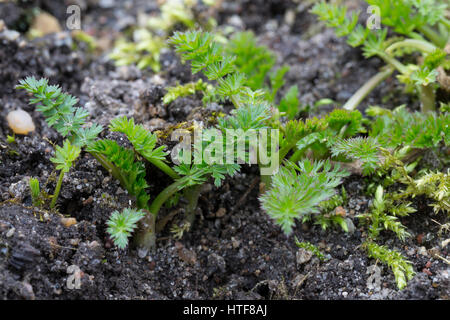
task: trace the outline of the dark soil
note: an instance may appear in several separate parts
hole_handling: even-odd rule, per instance
[[[115,180],[88,154],[83,154],[75,166],[65,177],[58,205],[59,213],[32,208],[28,186],[28,177],[37,177],[46,192],[52,193],[56,183],[56,174],[50,161],[53,151],[52,143],[61,143],[61,138],[47,126],[42,116],[27,104],[27,94],[13,89],[19,80],[29,75],[48,78],[79,98],[96,122],[105,125],[117,115],[131,116],[151,130],[163,130],[180,121],[201,120],[212,111],[228,112],[226,107],[216,106],[203,110],[200,97],[194,96],[177,100],[166,108],[160,103],[166,87],[177,82],[184,83],[194,79],[187,65],[182,65],[174,52],[163,54],[162,61],[163,71],[160,75],[130,67],[117,68],[102,55],[97,56],[81,48],[73,50],[73,41],[69,32],[49,36],[29,42],[22,35],[14,40],[6,29],[0,33],[0,154],[0,298],[5,299],[406,299],[450,299],[450,268],[434,254],[449,258],[449,247],[440,246],[445,237],[438,237],[439,224],[445,220],[445,215],[434,215],[424,199],[417,199],[415,205],[420,210],[402,221],[413,236],[403,244],[388,233],[382,235],[382,243],[399,250],[411,261],[417,274],[404,291],[398,291],[391,270],[378,264],[381,274],[371,287],[369,271],[375,263],[360,246],[366,237],[365,228],[355,216],[367,211],[372,197],[365,195],[366,183],[360,176],[350,176],[344,184],[350,199],[345,209],[355,228],[350,234],[338,229],[321,230],[317,225],[299,223],[293,233],[299,240],[315,243],[328,258],[323,262],[314,257],[304,262],[292,236],[287,238],[260,208],[257,168],[247,168],[218,188],[211,184],[205,186],[199,201],[195,226],[178,241],[169,231],[170,226],[182,220],[181,206],[163,210],[162,215],[174,215],[158,238],[158,250],[141,259],[135,249],[118,250],[107,236],[105,223],[112,212],[130,206],[130,199]],[[300,1],[242,1],[223,2],[216,16],[220,24],[231,24],[254,30],[260,41],[277,53],[279,65],[290,65],[286,88],[293,84],[298,84],[302,103],[310,104],[323,97],[344,103],[382,64],[375,59],[365,60],[358,49],[353,49],[327,29],[319,28],[307,5]],[[102,7],[107,1],[74,1],[84,4],[86,28],[96,35],[108,34],[112,37],[129,24],[135,24],[138,11],[151,12],[157,10],[156,1],[122,1],[114,8]],[[371,104],[393,107],[406,103],[413,109],[418,107],[417,101],[402,92],[397,80],[392,76],[360,105],[361,111]],[[37,130],[29,136],[16,136],[16,143],[8,144],[5,137],[11,134],[5,119],[8,112],[19,107],[31,113]],[[23,19],[30,5],[19,0],[18,4],[0,3],[0,19],[4,19],[8,28],[27,31]],[[149,167],[150,193],[160,190],[166,178]],[[49,6],[47,1],[40,1],[39,5],[64,23],[66,6]],[[74,273],[68,269],[71,265],[81,280],[81,289],[69,289]],[[77,223],[67,228],[63,223],[66,217],[74,217]],[[289,10],[296,12],[294,21],[285,19]],[[315,111],[315,116],[332,109],[332,105]],[[116,134],[109,138],[120,139]]]

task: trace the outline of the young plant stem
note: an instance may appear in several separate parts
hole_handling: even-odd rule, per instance
[[[448,28],[450,29],[450,20],[447,19],[443,17],[444,18],[441,18],[440,22]]]
[[[342,108],[348,110],[355,110],[362,101],[366,98],[368,94],[378,86],[381,82],[385,80],[393,73],[394,69],[390,67],[385,70],[381,71],[368,80],[350,99],[346,102]]]
[[[406,66],[404,65],[399,61],[385,52],[383,51],[384,52],[379,52],[378,55],[381,58],[390,65],[394,67],[399,72],[403,74],[406,74],[408,70]]]
[[[290,162],[296,163],[303,157],[305,149],[300,149],[302,150],[296,150],[294,153],[289,159]]]
[[[141,220],[139,229],[135,237],[135,243],[138,247],[149,250],[154,250],[156,245],[156,219],[158,215],[160,209],[163,204],[174,194],[179,190],[180,186],[185,182],[181,179],[176,181],[167,187],[162,191],[160,193],[151,204],[147,213],[145,217]]]
[[[235,107],[237,109],[242,106],[241,102],[239,100],[239,95],[232,95],[230,98],[231,101]]]
[[[433,111],[435,110],[435,93],[434,89],[431,84],[426,86],[421,84],[420,89],[420,94],[421,108],[423,113]]]
[[[395,50],[399,48],[414,48],[420,51],[427,53],[432,53],[436,48],[436,46],[428,41],[415,39],[407,39],[405,40],[396,42],[390,46],[386,49],[386,53],[390,54]]]
[[[167,187],[162,191],[159,194],[151,204],[149,208],[150,213],[157,217],[159,211],[162,205],[172,196],[177,192],[179,191],[181,186],[185,183],[182,179],[179,179]]]
[[[294,142],[287,145],[280,149],[279,154],[280,164],[286,156],[290,151],[291,150],[295,147],[298,140]]]
[[[272,181],[272,175],[262,175],[261,173],[260,178],[260,179],[264,186],[263,190],[260,192],[263,193],[270,188]]]
[[[152,251],[156,248],[156,215],[153,214],[147,211],[147,213],[144,218],[139,221],[139,227],[134,238],[134,242],[137,247]]]
[[[59,177],[52,200],[50,206],[51,210],[52,209],[56,206],[57,199],[59,195],[63,180],[65,174],[63,170],[61,170]]]
[[[430,27],[426,25],[422,25],[424,26],[418,27],[418,30],[434,43],[437,46],[442,48],[443,47],[444,47],[447,41],[448,40],[444,38],[439,35],[435,30]]]
[[[186,206],[185,213],[185,221],[189,223],[191,227],[192,226],[194,222],[195,218],[195,214],[198,203],[198,201],[203,185],[196,185],[186,190],[185,197],[186,197],[188,201],[188,205]]]

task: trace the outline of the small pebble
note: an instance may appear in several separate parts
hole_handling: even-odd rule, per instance
[[[36,30],[39,34],[39,36],[42,36],[53,33],[59,32],[63,31],[60,25],[58,20],[53,16],[47,13],[43,12],[41,12],[41,13],[34,17],[31,28],[32,29]]]
[[[61,222],[65,227],[69,227],[76,224],[77,222],[75,218],[61,218]]]
[[[35,130],[35,126],[31,117],[27,112],[21,109],[19,109],[9,113],[7,116],[7,121],[10,128],[12,129],[14,133],[19,134],[23,134],[25,135]]]
[[[295,21],[295,17],[296,15],[294,10],[287,10],[284,17],[284,21],[287,25],[291,26],[293,25]]]
[[[226,209],[224,208],[219,208],[217,212],[216,211],[216,216],[217,218],[221,218],[221,217],[225,216],[226,212]]]
[[[425,247],[423,246],[421,247],[420,247],[417,253],[424,256],[428,256],[428,253]]]
[[[338,206],[337,208],[336,206],[335,213],[337,215],[341,215],[339,216],[345,217],[347,214],[346,210],[342,206]]]
[[[312,252],[309,251],[303,248],[299,248],[296,254],[296,259],[297,265],[300,265],[305,263],[311,260],[312,256],[313,256]]]
[[[9,238],[13,236],[15,232],[15,228],[11,228],[6,234],[6,237]]]
[[[101,246],[100,245],[97,241],[94,240],[94,241],[88,243],[88,247],[91,249],[95,249]]]
[[[20,33],[16,31],[12,30],[6,30],[2,32],[3,39],[4,37],[6,40],[13,41],[17,40],[20,36]]]
[[[77,239],[72,239],[69,241],[70,245],[74,246],[78,246],[80,242],[80,239],[76,238]]]

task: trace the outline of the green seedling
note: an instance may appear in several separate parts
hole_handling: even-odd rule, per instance
[[[354,47],[362,46],[364,56],[368,58],[376,56],[385,61],[387,65],[377,74],[368,80],[350,99],[342,108],[350,110],[355,109],[368,94],[379,84],[389,77],[395,71],[399,72],[398,79],[406,85],[408,91],[415,89],[420,97],[423,112],[435,110],[435,88],[438,84],[437,79],[439,66],[447,66],[446,53],[442,50],[448,41],[450,33],[450,24],[444,15],[447,5],[443,0],[430,0],[425,4],[421,2],[405,0],[394,1],[386,0],[365,0],[369,4],[377,7],[380,15],[376,17],[383,24],[407,38],[387,37],[388,29],[376,25],[374,29],[368,24],[364,26],[358,23],[359,12],[354,12],[349,16],[346,7],[327,3],[323,1],[317,4],[312,8],[311,12],[317,15],[330,27],[335,28],[337,36],[343,37],[347,35],[347,42]],[[404,64],[398,58],[413,51],[418,51],[422,56],[423,63],[413,64]]]
[[[11,135],[13,136],[7,135],[7,139],[6,140],[8,144],[12,144],[16,142],[15,138],[15,134]]]
[[[168,91],[163,98],[163,104],[169,104],[179,98],[188,96],[196,94],[196,92],[201,92],[207,95],[212,88],[212,86],[206,83],[200,78],[197,82],[193,83],[188,83],[184,85],[178,85],[174,87],[170,87],[166,90]]]
[[[385,109],[378,107],[367,108],[366,113],[375,119],[371,123],[371,127],[369,132],[369,136],[376,138],[383,147],[388,148],[396,148],[400,146],[416,149],[422,149],[435,148],[443,142],[447,147],[450,143],[450,118],[446,112],[439,113],[433,112],[424,113],[408,111],[403,105],[392,110]]]
[[[369,257],[376,259],[389,266],[392,270],[394,274],[398,288],[401,289],[405,288],[407,284],[407,281],[412,279],[415,274],[412,264],[403,257],[399,252],[395,250],[391,250],[384,246],[381,246],[373,242],[365,242],[364,246],[367,250]]]
[[[318,247],[314,245],[309,242],[300,242],[295,236],[295,242],[297,247],[305,249],[311,252],[321,261],[325,261],[326,259],[325,255],[320,251]]]
[[[136,228],[138,223],[146,214],[145,211],[126,208],[122,212],[116,211],[113,212],[107,223],[108,226],[107,231],[114,242],[120,249],[124,249],[128,244],[128,239]]]
[[[30,178],[29,183],[30,190],[32,199],[32,202],[33,206],[38,207],[40,207],[41,206],[43,202],[41,196],[39,181],[37,178]]]
[[[272,185],[270,189],[261,196],[262,207],[275,222],[281,227],[285,234],[290,235],[296,219],[302,219],[319,211],[318,207],[321,202],[330,198],[335,194],[335,188],[341,183],[343,178],[348,176],[348,172],[340,170],[338,166],[332,169],[329,161],[325,161],[311,162],[307,160],[303,160],[297,165],[289,162],[279,169],[279,172],[273,176]]]
[[[160,57],[163,50],[167,48],[166,41],[174,28],[181,26],[188,29],[194,28],[198,24],[207,29],[214,27],[215,23],[214,19],[203,21],[194,15],[193,9],[197,3],[203,2],[208,5],[205,1],[197,0],[192,1],[188,0],[169,0],[164,2],[161,7],[161,15],[148,17],[145,24],[133,30],[131,40],[125,37],[118,40],[115,44],[113,51],[109,54],[109,58],[115,61],[116,65],[120,66],[134,64],[141,69],[151,68],[155,72],[161,71],[160,61]]]
[[[69,171],[72,166],[74,162],[78,157],[81,151],[81,148],[75,145],[73,145],[67,140],[65,140],[63,146],[64,147],[56,146],[55,157],[49,159],[56,165],[56,169],[60,170],[60,174],[50,206],[50,208],[54,208],[56,205],[57,199],[60,192],[63,180],[65,173],[69,172]]]
[[[34,96],[29,101],[30,104],[37,104],[36,110],[43,114],[48,125],[53,128],[64,137],[67,137],[71,143],[82,148],[94,140],[102,130],[101,126],[95,124],[90,127],[85,126],[86,119],[89,115],[88,111],[83,108],[75,107],[78,100],[74,97],[66,93],[62,92],[61,88],[56,85],[49,85],[48,80],[43,78],[37,81],[34,77],[29,77],[20,81],[16,89],[24,89]]]
[[[340,138],[335,140],[334,144],[331,147],[332,156],[337,160],[345,162],[352,161],[360,161],[362,168],[363,175],[371,175],[380,169],[382,161],[380,148],[390,149],[401,159],[406,159],[411,162],[426,149],[433,149],[437,150],[442,145],[448,146],[450,142],[450,119],[447,112],[442,113],[428,112],[429,113],[412,112],[408,111],[403,105],[392,110],[385,109],[378,107],[370,107],[365,112],[374,119],[369,123],[368,137],[360,137],[344,139]]]
[[[369,219],[371,222],[369,229],[369,234],[372,240],[377,239],[381,230],[389,230],[395,233],[400,240],[404,241],[410,234],[406,230],[405,226],[399,221],[398,217],[408,216],[408,214],[417,211],[409,206],[398,207],[394,209],[392,201],[388,201],[385,197],[383,188],[378,185],[375,195],[370,213],[357,216],[360,218]],[[395,213],[390,215],[386,212],[388,211]]]
[[[123,133],[132,144],[133,148],[126,148],[119,145],[116,141],[96,138],[103,129],[98,125],[94,124],[90,127],[86,127],[86,119],[89,115],[85,109],[74,107],[77,101],[74,97],[62,92],[58,86],[49,86],[46,79],[37,80],[31,77],[21,81],[18,87],[25,89],[35,96],[29,102],[38,104],[36,109],[42,112],[48,124],[66,138],[63,147],[56,146],[56,156],[51,159],[61,171],[51,203],[51,208],[55,207],[65,173],[69,171],[73,163],[83,149],[91,154],[114,177],[118,180],[131,196],[135,198],[137,208],[147,213],[141,220],[141,227],[135,239],[138,246],[153,249],[156,244],[156,221],[159,211],[164,204],[171,201],[176,194],[183,191],[188,201],[186,213],[186,221],[192,225],[201,185],[207,182],[209,178],[213,178],[215,183],[218,187],[227,175],[232,176],[239,170],[240,165],[212,164],[201,163],[189,166],[184,164],[172,167],[167,163],[165,146],[156,147],[157,141],[156,135],[146,131],[142,125],[135,124],[134,119],[129,119],[125,117],[113,119],[109,127],[109,131]],[[149,187],[146,177],[145,165],[141,158],[147,161],[168,175],[174,181],[151,201],[146,189]],[[113,237],[119,246],[123,247],[124,240],[129,237]],[[204,134],[203,147],[207,146],[213,142]],[[117,213],[113,219],[119,219]]]
[[[343,231],[348,232],[349,230],[347,222],[344,216],[337,211],[338,207],[344,206],[347,202],[347,195],[344,187],[342,187],[341,195],[337,194],[333,196],[329,199],[319,203],[319,207],[320,213],[314,215],[315,224],[321,226],[322,230],[326,230],[332,226],[340,226]]]
[[[217,86],[205,93],[204,102],[231,100],[236,108],[246,104],[253,104],[265,101],[269,104],[274,102],[277,93],[284,84],[284,77],[290,68],[285,66],[275,71],[270,72],[275,63],[275,56],[267,47],[257,45],[255,36],[250,32],[237,33],[225,44],[218,43],[213,34],[199,31],[190,31],[182,33],[176,31],[169,41],[173,45],[184,61],[191,61],[192,70],[194,74],[201,71],[210,81],[215,81]],[[299,112],[298,88],[292,85],[281,100],[277,108],[291,119],[295,118]],[[270,82],[270,86],[266,86],[266,82]]]
[[[270,75],[271,88],[260,87],[273,65],[273,61],[268,58],[271,54],[266,47],[256,46],[256,41],[251,33],[237,34],[227,46],[215,41],[214,35],[207,32],[193,31],[176,32],[170,41],[183,60],[191,62],[192,73],[202,72],[212,83],[213,87],[209,92],[207,99],[213,99],[218,102],[230,101],[236,109],[236,113],[230,120],[220,121],[222,128],[239,128],[245,130],[267,128],[280,129],[279,154],[280,163],[286,158],[295,163],[304,158],[309,150],[313,150],[315,158],[321,159],[327,157],[330,153],[329,147],[339,137],[347,138],[363,131],[362,122],[362,116],[359,111],[335,110],[324,119],[293,120],[283,123],[280,119],[280,115],[287,114],[290,118],[294,118],[298,112],[297,88],[288,90],[288,94],[282,99],[278,108],[279,112],[274,111],[271,106],[277,90],[284,84],[283,76],[288,71],[287,67],[281,68]],[[261,179],[268,188],[271,183],[271,175],[262,175]],[[257,67],[261,66],[261,70],[252,70]],[[264,57],[267,64],[261,63]]]

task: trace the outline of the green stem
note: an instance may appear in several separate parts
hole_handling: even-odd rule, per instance
[[[57,199],[59,195],[63,180],[65,174],[63,170],[61,170],[59,177],[52,200],[50,206],[51,210],[52,209],[56,206]]]
[[[146,159],[150,162],[164,172],[173,179],[175,180],[180,178],[180,176],[169,166],[163,161],[158,159]]]
[[[136,246],[149,250],[154,250],[156,247],[156,216],[148,212],[144,218],[139,222],[139,228],[134,238],[134,242]]]
[[[162,191],[159,194],[153,201],[150,206],[149,210],[151,214],[155,216],[155,218],[156,218],[161,207],[170,197],[180,190],[180,188],[185,181],[182,180],[184,179],[179,179],[167,187]]]
[[[156,218],[159,210],[163,203],[178,190],[179,185],[183,183],[178,180],[162,191],[154,201],[153,201],[148,213],[140,222],[139,231],[136,233],[135,242],[138,246],[152,251],[156,246]],[[109,173],[121,183],[122,187],[128,190],[128,180],[114,164],[107,160],[105,156],[99,153],[91,152],[91,154]],[[179,177],[176,172],[162,161],[158,160],[153,160],[152,163],[170,176],[175,179]]]
[[[426,86],[422,85],[420,87],[420,95],[421,107],[423,113],[433,111],[435,110],[435,94],[433,86],[431,84]]]
[[[242,106],[239,100],[239,95],[232,95],[230,98],[231,101],[237,110],[239,108]]]
[[[261,181],[264,185],[264,191],[261,193],[263,193],[270,188],[272,181],[272,175],[261,175],[260,177]]]
[[[185,221],[189,223],[191,227],[192,226],[195,220],[195,212],[198,204],[198,200],[200,196],[201,190],[203,185],[196,185],[186,190],[185,196],[188,200],[188,204],[185,210]]]
[[[405,47],[414,48],[420,51],[428,53],[432,53],[436,48],[437,47],[433,44],[429,42],[424,40],[410,39],[405,39],[407,40],[399,41],[393,44],[386,49],[386,53],[390,54],[396,49]]]
[[[422,25],[424,26],[418,27],[418,30],[434,43],[437,46],[442,48],[443,47],[444,47],[447,41],[447,40],[441,37],[435,30],[430,27],[426,25]]]
[[[160,193],[151,204],[148,212],[144,218],[140,221],[140,227],[135,237],[135,242],[137,246],[150,250],[154,250],[156,243],[156,219],[158,215],[160,209],[163,204],[174,194],[180,190],[180,186],[185,182],[181,179],[179,179],[167,187],[162,191]]]
[[[289,159],[290,162],[296,163],[300,160],[304,153],[304,149],[300,150],[296,150],[294,153]]]
[[[450,29],[450,20],[449,20],[444,17],[442,18],[441,18],[440,22],[446,26],[446,27]]]
[[[290,150],[296,146],[296,143],[301,139],[298,139],[298,140],[285,146],[279,150],[279,154],[280,164],[283,161],[286,156],[290,151]]]
[[[388,68],[388,69],[381,71],[371,78],[351,97],[345,104],[342,108],[348,110],[352,110],[356,109],[358,105],[362,102],[362,100],[366,98],[369,93],[383,81],[389,77],[393,72],[393,68]]]
[[[380,52],[379,51],[378,56],[384,60],[389,64],[399,71],[400,73],[404,74],[408,71],[406,66],[401,63],[401,62],[387,54],[386,52]]]
[[[303,156],[305,152],[306,151],[307,151],[310,146],[311,145],[307,145],[307,146],[300,149],[296,148],[297,149],[292,155],[289,159],[290,162],[297,163]],[[345,125],[343,131],[345,133],[347,125]]]

